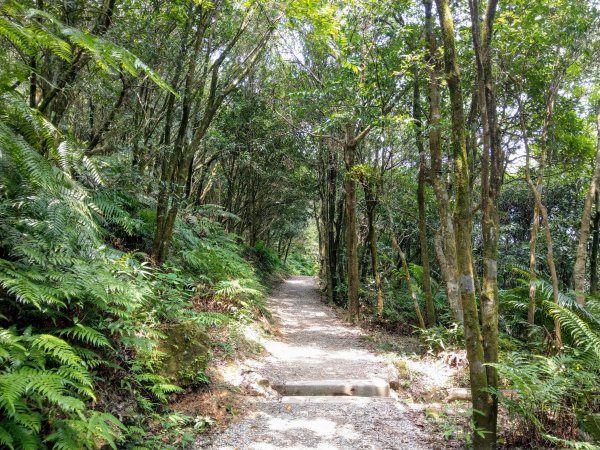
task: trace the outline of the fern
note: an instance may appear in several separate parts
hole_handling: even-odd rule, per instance
[[[140,382],[144,386],[148,388],[156,398],[163,401],[167,399],[168,394],[180,392],[183,390],[179,386],[169,383],[167,379],[159,375],[151,373],[142,373],[135,376],[136,381]]]
[[[158,74],[129,51],[102,38],[63,24],[55,17],[47,12],[31,8],[26,8],[14,1],[8,1],[0,8],[0,12],[10,20],[3,18],[0,22],[0,33],[30,56],[34,56],[38,48],[48,50],[53,54],[70,63],[74,54],[74,46],[81,49],[94,60],[95,65],[103,70],[121,70],[133,76],[144,74],[162,89],[178,95]]]
[[[101,438],[113,443],[118,431],[110,431],[106,425],[100,425],[98,413],[93,413],[86,418],[86,401],[94,398],[91,379],[84,363],[69,344],[55,336],[34,334],[30,328],[20,335],[14,329],[0,329],[0,340],[4,362],[0,369],[0,416],[5,416],[0,421],[0,443],[10,448],[41,448],[41,443],[38,435],[44,425],[52,430],[45,440],[55,443],[54,448],[91,448],[94,439]],[[124,430],[124,426],[115,418],[109,415],[99,416],[109,422],[113,430]],[[64,420],[54,420],[57,414],[68,417]],[[86,429],[83,441],[78,430]]]
[[[545,301],[543,304],[544,308],[554,317],[559,319],[562,327],[568,332],[576,346],[584,351],[594,351],[599,359],[600,357],[600,335],[587,323],[579,316],[574,312],[563,306],[551,302]]]
[[[551,440],[551,436],[559,440],[564,437],[556,436],[557,430],[553,429],[554,418],[569,417],[574,408],[584,408],[591,400],[589,393],[595,391],[598,381],[597,368],[599,367],[598,362],[593,366],[582,365],[581,352],[565,350],[565,353],[551,357],[533,356],[528,353],[511,353],[503,358],[505,362],[491,365],[497,368],[500,375],[517,394],[510,397],[505,396],[503,390],[495,390],[494,392],[510,413],[524,419],[524,427],[531,425],[536,436],[529,436],[529,439]]]
[[[242,279],[236,279],[232,280],[220,281],[215,288],[215,297],[220,298],[233,299],[238,296],[257,297],[262,293],[258,290],[247,285],[252,283],[252,280]]]
[[[74,326],[58,330],[57,334],[63,336],[67,336],[98,347],[112,347],[105,335],[90,327],[87,327],[81,324],[77,324]]]

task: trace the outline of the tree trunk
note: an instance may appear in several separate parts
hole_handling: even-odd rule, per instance
[[[331,247],[332,243],[330,234],[331,224],[330,222],[329,207],[332,202],[335,202],[335,198],[332,199],[329,194],[329,174],[330,170],[329,166],[331,149],[325,145],[325,152],[320,151],[319,172],[319,187],[320,205],[319,216],[317,222],[318,228],[320,260],[321,260],[319,276],[325,296],[325,301],[332,304],[333,298],[332,280],[331,267]],[[319,148],[323,149],[323,145]]]
[[[423,270],[423,291],[425,298],[427,321],[429,327],[435,326],[436,322],[436,317],[431,286],[430,266],[427,236],[425,209],[425,193],[426,167],[425,152],[422,134],[421,112],[419,82],[419,73],[418,68],[415,68],[415,72],[413,104],[413,117],[415,121],[416,130],[415,135],[416,143],[419,154],[419,166],[417,194],[419,232],[419,240],[422,266]]]
[[[473,446],[477,449],[495,449],[495,444],[496,427],[493,398],[487,390],[488,384],[483,343],[475,294],[471,241],[471,231],[472,223],[469,163],[466,146],[465,123],[463,105],[463,96],[460,83],[460,72],[457,64],[454,25],[449,6],[448,0],[436,0],[444,46],[445,77],[449,88],[452,130],[452,155],[454,166],[454,179],[456,187],[456,207],[454,218],[458,271],[459,269],[460,293],[464,316],[465,341],[469,366],[473,408],[473,419],[476,430],[473,434]]]
[[[283,263],[284,267],[286,265],[290,249],[291,249],[292,241],[293,241],[293,237],[294,236],[290,237],[286,247],[286,249]]]
[[[544,228],[547,246],[547,261],[551,276],[554,302],[557,304],[559,303],[559,289],[558,278],[553,253],[553,243],[547,209],[542,203],[540,196],[538,194],[538,205],[541,212]],[[558,352],[562,346],[560,318],[556,317],[554,318],[555,332],[555,344]]]
[[[440,230],[443,244],[443,248],[437,250],[443,250],[446,295],[452,312],[453,319],[459,323],[463,323],[463,313],[459,290],[458,273],[454,227],[448,192],[448,187],[442,175],[442,155],[440,122],[441,118],[441,99],[439,87],[440,64],[437,56],[438,48],[435,33],[433,29],[432,6],[432,0],[424,0],[426,20],[426,28],[428,40],[428,52],[429,106],[429,143],[431,159],[431,167],[429,171],[429,179],[434,191],[440,219]]]
[[[412,300],[418,322],[421,329],[426,329],[426,327],[416,294],[412,286],[412,282],[408,265],[406,259],[406,257],[399,244],[395,235],[392,220],[391,212],[388,208],[388,213],[390,220],[391,227],[390,228],[390,235],[392,243],[392,246],[399,256],[399,260],[404,276],[407,285],[407,289]]]
[[[337,287],[345,278],[344,257],[342,243],[343,235],[345,235],[344,225],[345,219],[345,209],[346,195],[344,191],[342,191],[337,204],[337,217],[335,223],[335,233],[334,252],[333,252],[335,259],[332,263],[336,274],[335,278]],[[341,302],[342,299],[337,298],[337,291],[334,291],[334,300],[338,300]]]
[[[417,197],[419,213],[419,238],[421,254],[421,259],[423,270],[423,289],[426,305],[426,310],[428,326],[431,327],[436,325],[436,315],[431,286],[431,274],[426,227],[424,188],[425,179],[423,167],[425,166],[423,161],[420,166],[420,171],[417,192]]]
[[[359,300],[358,296],[359,288],[359,282],[357,244],[356,215],[356,178],[350,175],[355,163],[356,144],[353,143],[351,138],[347,138],[344,147],[344,158],[346,173],[344,184],[345,191],[346,231],[347,272],[348,286],[348,308],[349,320],[353,322],[358,319],[359,311]],[[351,133],[347,130],[347,134]]]
[[[368,179],[363,181],[363,186],[365,197],[367,217],[368,227],[368,241],[371,258],[371,266],[377,294],[376,313],[379,317],[382,314],[384,305],[384,299],[379,270],[377,250],[377,240],[375,228],[375,210],[378,202],[377,195],[373,192],[372,181]]]
[[[599,233],[600,221],[600,196],[598,190],[596,190],[595,205],[596,211],[593,222],[593,231],[590,261],[590,295],[596,295],[598,284],[598,278],[597,267],[600,232]]]
[[[494,364],[498,362],[498,291],[497,274],[498,242],[500,234],[499,214],[497,209],[498,197],[502,181],[503,160],[496,109],[496,100],[493,84],[491,53],[491,43],[493,27],[498,0],[488,0],[482,30],[480,26],[480,15],[479,0],[470,0],[471,24],[474,51],[476,60],[478,101],[483,132],[483,151],[481,161],[481,215],[483,258],[483,283],[480,295],[481,322],[485,363]],[[492,404],[488,412],[489,435],[485,437],[487,442],[495,443],[498,403],[496,395],[491,394]],[[488,389],[496,389],[498,385],[498,372],[493,366],[486,366]]]
[[[328,161],[327,182],[328,184],[326,196],[327,200],[326,225],[326,236],[328,252],[328,278],[327,282],[328,298],[332,303],[335,299],[335,295],[337,287],[336,269],[338,248],[336,248],[335,239],[336,195],[337,197],[337,154],[332,142],[328,144]]]
[[[363,237],[363,230],[359,230],[358,246],[359,250],[359,283],[362,284],[366,282],[367,273],[370,266],[369,260],[370,252],[370,246],[369,241],[370,237],[368,235],[368,224]]]
[[[589,189],[585,199],[582,215],[579,233],[579,237],[573,273],[574,287],[576,294],[576,300],[578,304],[585,305],[585,266],[587,255],[588,242],[590,233],[590,225],[593,203],[596,196],[597,187],[600,182],[600,99],[596,105],[596,124],[598,132],[597,149],[594,170]]]
[[[533,325],[535,323],[536,301],[536,282],[537,280],[536,275],[537,271],[536,262],[536,248],[539,230],[539,209],[536,201],[534,208],[534,214],[531,228],[530,247],[529,268],[530,272],[529,291],[528,318],[528,323]]]

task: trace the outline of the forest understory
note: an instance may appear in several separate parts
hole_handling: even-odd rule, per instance
[[[600,10],[597,0],[175,0],[0,0],[0,449],[191,449],[208,430],[226,429],[244,416],[243,396],[253,389],[228,382],[215,368],[236,367],[245,359],[270,358],[257,336],[277,337],[267,302],[273,284],[297,275],[317,277],[319,299],[308,295],[306,326],[319,334],[331,324],[333,346],[344,347],[344,339],[366,360],[356,371],[378,371],[384,359],[403,375],[393,381],[401,402],[377,404],[400,425],[380,434],[368,434],[388,424],[363,407],[361,427],[354,435],[417,443],[401,428],[422,430],[442,448],[600,449],[600,302],[598,260],[600,245]],[[341,434],[332,446],[352,447]],[[347,326],[328,315],[333,307]],[[269,435],[274,443],[295,436]]]

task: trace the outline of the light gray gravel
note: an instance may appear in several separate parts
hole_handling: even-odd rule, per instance
[[[429,444],[424,422],[396,398],[318,397],[282,398],[272,395],[264,397],[249,397],[246,402],[248,414],[221,433],[203,436],[193,449],[228,450],[250,450],[309,449],[332,450],[371,449],[412,449],[416,450],[436,448]],[[279,384],[286,381],[377,378],[388,380],[397,376],[384,359],[366,349],[360,339],[361,331],[340,321],[331,309],[320,302],[313,277],[291,277],[269,299],[270,306],[279,321],[281,337],[262,341],[268,355],[245,364],[247,372],[253,372],[253,378]]]

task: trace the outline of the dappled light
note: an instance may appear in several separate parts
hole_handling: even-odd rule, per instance
[[[397,373],[384,359],[366,348],[359,338],[364,334],[360,329],[346,325],[329,309],[319,301],[314,279],[307,277],[293,277],[282,284],[268,301],[277,317],[280,335],[261,340],[268,354],[245,362],[245,372],[256,373],[255,380],[264,380],[284,397],[257,399],[250,406],[252,413],[206,444],[208,449],[214,450],[240,447],[256,449],[269,448],[295,449],[300,448],[331,448],[340,450],[350,448],[391,448],[398,443],[414,449],[427,448],[427,438],[416,425],[407,408],[385,389]],[[378,433],[376,423],[387,429],[385,434]],[[236,382],[230,375],[229,380]]]
[[[62,0],[0,0],[0,450],[206,450],[229,449],[418,450],[599,449],[600,441],[600,0]]]

